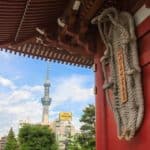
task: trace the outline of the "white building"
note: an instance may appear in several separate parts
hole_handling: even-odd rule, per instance
[[[72,136],[76,134],[77,133],[78,133],[77,129],[75,128],[71,121],[65,121],[57,120],[55,121],[54,121],[50,123],[50,127],[55,134],[56,135],[56,139],[59,145],[59,150],[64,150],[68,142],[68,141],[71,137]]]
[[[0,150],[4,150],[5,145],[7,141],[7,137],[5,135],[4,137],[0,137]]]

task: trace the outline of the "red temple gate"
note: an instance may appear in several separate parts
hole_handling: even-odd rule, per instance
[[[149,93],[150,85],[150,13],[149,9],[150,5],[149,0],[122,0],[121,2],[118,0],[82,0],[84,1],[76,0],[70,0],[69,2],[64,0],[59,1],[55,0],[50,2],[47,0],[34,0],[6,1],[0,0],[0,49],[7,51],[30,57],[30,56],[47,60],[76,65],[84,67],[91,68],[94,62],[95,78],[96,111],[96,150],[110,150],[114,149],[119,150],[129,150],[134,149],[139,150],[148,149],[150,138],[150,114],[149,110],[150,104],[150,91]],[[100,62],[100,59],[103,54],[104,48],[96,27],[90,24],[91,20],[97,13],[102,11],[110,6],[114,6],[121,10],[129,11],[134,16],[137,23],[136,27],[137,31],[139,53],[140,59],[140,64],[142,68],[142,78],[145,110],[143,123],[139,131],[131,141],[118,140],[116,132],[116,126],[113,114],[107,104],[105,98],[104,92],[102,88],[103,82],[102,70]],[[80,2],[81,3],[80,10],[79,8]]]

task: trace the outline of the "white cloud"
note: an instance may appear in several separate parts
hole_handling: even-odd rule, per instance
[[[73,76],[65,78],[61,78],[57,80],[54,91],[53,91],[52,95],[53,101],[53,105],[60,105],[65,102],[67,101],[78,102],[88,101],[89,99],[93,99],[94,97],[92,87],[87,87],[86,83],[87,83],[88,80],[90,80],[92,79],[86,76],[77,75],[73,75]]]
[[[41,121],[42,111],[42,106],[40,100],[43,95],[43,85],[36,85],[32,86],[26,85],[20,86],[20,87],[16,85],[10,80],[3,77],[1,77],[0,80],[0,84],[4,87],[9,87],[10,89],[8,93],[8,91],[4,93],[1,92],[0,95],[0,136],[6,134],[10,127],[14,127],[15,130],[19,129],[18,128],[19,120],[24,120],[28,118],[33,122],[39,122]],[[88,81],[92,79],[87,76],[75,75],[72,75],[74,76],[64,78],[60,78],[55,81],[52,84],[51,90],[52,92],[50,93],[53,100],[52,102],[52,106],[50,106],[50,120],[55,119],[58,117],[59,110],[55,110],[55,106],[64,106],[67,101],[77,102],[88,101],[89,99],[93,99],[93,94],[91,91],[91,87],[86,86],[87,82]],[[73,120],[74,123],[79,129],[80,125],[79,118],[75,117]]]
[[[10,90],[6,92],[0,93],[0,136],[3,135],[7,134],[8,131],[10,127],[12,127],[17,131],[19,123],[19,120],[24,120],[28,118],[33,122],[40,122],[41,120],[42,107],[40,101],[39,102],[40,96],[39,92],[43,91],[41,89],[42,87],[38,85],[31,87],[33,86],[22,86],[14,89],[13,87],[17,87],[9,80],[4,78],[0,78],[3,84],[0,84],[4,87],[11,87],[10,89]]]
[[[19,123],[21,120],[25,120],[27,119],[31,121],[33,123],[37,123],[41,121],[41,111],[42,107],[40,103],[34,101],[30,102],[26,102],[23,104],[19,104],[19,103],[16,105],[12,105],[14,106],[9,105],[3,108],[3,111],[0,112],[1,114],[1,116],[5,116],[5,118],[3,119],[8,120],[4,122],[6,123],[0,122],[0,129],[4,129],[2,130],[0,130],[0,134],[3,135],[7,134],[8,131],[10,127],[13,127],[16,133],[18,132]]]
[[[3,124],[2,120],[0,123],[0,128],[3,129],[3,127],[5,127],[5,130],[2,130],[1,133],[0,134],[5,134],[11,126],[12,127],[16,130],[18,129],[19,122],[20,120],[24,120],[28,118],[30,118],[31,122],[40,122],[41,120],[41,113],[42,107],[39,101],[33,101],[34,97],[30,92],[30,94],[26,92],[26,93],[23,94],[23,98],[21,95],[19,92],[15,91],[16,92],[12,93],[9,98],[5,98],[2,105],[1,103],[0,106],[0,119],[1,121],[4,115],[5,117],[5,124]],[[9,102],[9,101],[13,101],[14,98],[14,102],[15,100],[15,104]],[[19,96],[15,94],[14,93],[18,93],[19,93]],[[27,96],[31,95],[30,96],[30,97]],[[20,97],[20,101],[19,99]]]
[[[82,124],[79,120],[81,119],[78,117],[73,117],[73,118],[72,122],[76,129],[79,130],[80,130],[80,128]]]
[[[9,102],[13,103],[16,102],[20,102],[24,100],[28,100],[31,96],[32,92],[31,94],[30,91],[24,90],[17,90],[13,92],[12,93],[8,98],[8,102],[11,103]]]
[[[14,81],[19,80],[23,79],[22,78],[22,76],[20,75],[16,75],[13,79]]]
[[[21,87],[23,88],[21,89],[27,90],[33,92],[43,92],[43,86],[39,85],[33,86],[25,85]]]
[[[8,61],[12,60],[13,57],[10,57],[10,53],[5,52],[1,51],[0,54],[1,61],[2,60]],[[11,56],[13,56],[12,54]]]
[[[1,76],[0,77],[0,86],[6,87],[11,89],[15,89],[16,87],[13,82],[8,79]]]

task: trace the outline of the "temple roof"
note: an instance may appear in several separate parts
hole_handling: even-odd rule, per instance
[[[104,5],[101,0],[38,0],[0,0],[0,46],[1,50],[12,52],[16,54],[32,57],[41,58],[41,59],[57,61],[63,63],[67,63],[85,67],[91,67],[93,63],[93,59],[95,51],[94,42],[95,31],[96,31],[94,27],[90,25],[90,20]],[[134,2],[141,2],[141,0],[134,0]],[[124,4],[128,1],[123,0]]]

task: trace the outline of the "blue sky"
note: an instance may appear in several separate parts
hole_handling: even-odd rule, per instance
[[[13,127],[16,132],[18,128],[19,120],[24,120],[28,119],[33,123],[37,123],[41,122],[42,108],[41,102],[40,100],[43,95],[43,85],[45,78],[47,62],[30,58],[15,55],[4,52],[0,52],[0,114],[0,136],[6,135],[10,127]],[[94,74],[92,70],[73,66],[59,64],[50,62],[50,77],[51,87],[50,92],[52,100],[52,103],[49,110],[50,114],[49,119],[51,121],[59,117],[58,116],[59,112],[66,111],[71,111],[73,114],[73,123],[78,127],[80,126],[79,119],[82,113],[82,111],[87,105],[95,102],[94,97],[93,91],[94,83]]]

